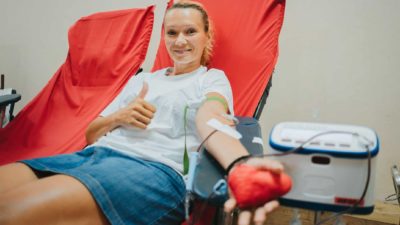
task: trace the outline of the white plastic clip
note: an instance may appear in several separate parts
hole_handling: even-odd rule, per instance
[[[260,146],[264,146],[262,138],[258,137],[253,137],[252,143],[256,143],[262,145]]]

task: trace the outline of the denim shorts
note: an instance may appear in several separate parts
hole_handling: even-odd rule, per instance
[[[124,155],[119,152],[108,148],[96,146],[88,148],[76,153],[21,161],[33,169],[38,174],[65,174],[76,178],[86,186],[109,221],[113,225],[158,225],[180,224],[184,219],[184,207],[185,185],[181,176],[174,170],[170,167],[157,162],[148,161]]]

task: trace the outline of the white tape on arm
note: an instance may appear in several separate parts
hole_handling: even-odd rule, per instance
[[[224,133],[236,139],[238,139],[242,138],[242,135],[237,131],[233,128],[227,125],[222,123],[218,120],[213,118],[208,121],[207,124],[208,125],[215,129]]]

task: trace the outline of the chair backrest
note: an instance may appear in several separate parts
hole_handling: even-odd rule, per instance
[[[212,58],[209,67],[224,70],[231,83],[234,96],[235,114],[241,116],[253,116],[270,79],[277,61],[278,53],[278,40],[284,17],[285,0],[251,0],[247,1],[239,0],[197,0],[205,6],[214,24],[215,32],[215,45]],[[153,70],[173,65],[167,53],[163,39],[162,38],[153,68]]]
[[[88,125],[120,91],[131,76],[135,74],[144,60],[151,35],[154,17],[154,5],[143,9],[132,9],[98,13],[82,18],[71,27],[68,34],[69,46],[69,52],[66,60],[43,89],[28,105],[24,107],[10,124],[0,131],[0,165],[22,159],[72,152],[83,148],[86,144],[84,133]]]

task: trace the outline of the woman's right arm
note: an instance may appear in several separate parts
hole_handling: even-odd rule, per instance
[[[147,83],[144,83],[143,87],[138,95],[131,103],[115,112],[105,117],[99,117],[93,120],[89,125],[86,131],[86,136],[87,144],[92,144],[107,133],[120,126],[131,126],[140,128],[145,129],[150,122],[154,115],[156,108],[152,105],[146,101],[144,99],[148,91],[148,87]]]
[[[109,115],[111,116],[104,117],[100,116],[93,120],[89,125],[86,131],[86,138],[87,144],[92,144],[98,139],[102,136],[111,131],[119,126],[116,116],[113,114]]]

